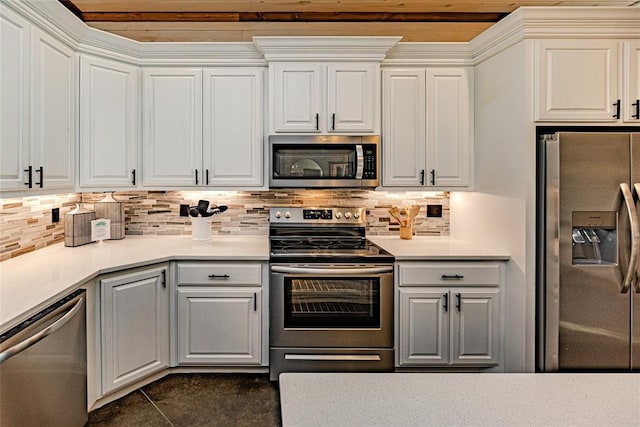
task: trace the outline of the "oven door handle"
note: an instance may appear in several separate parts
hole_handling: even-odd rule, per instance
[[[271,266],[271,271],[277,273],[304,274],[343,275],[366,274],[393,273],[393,266],[367,267],[341,268],[335,268],[327,267],[323,268],[303,267],[273,266]]]

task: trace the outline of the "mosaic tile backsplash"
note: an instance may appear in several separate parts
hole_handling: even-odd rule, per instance
[[[372,235],[396,235],[400,231],[397,223],[387,212],[392,205],[401,207],[416,204],[422,208],[413,225],[415,235],[449,235],[449,194],[426,192],[394,192],[363,190],[286,190],[264,191],[136,191],[114,192],[114,199],[125,202],[126,235],[191,235],[191,218],[179,216],[180,204],[196,205],[199,199],[207,200],[212,204],[229,206],[227,212],[212,216],[212,235],[268,235],[269,209],[274,206],[300,206],[313,207],[336,206],[364,206],[367,210],[367,234]],[[70,194],[9,199],[0,199],[0,260],[4,260],[64,241],[64,216],[79,202],[85,203],[87,208],[93,208],[93,203],[102,199],[106,193],[76,193]],[[426,217],[427,205],[441,205],[442,217]],[[60,223],[51,223],[51,208],[60,208]]]

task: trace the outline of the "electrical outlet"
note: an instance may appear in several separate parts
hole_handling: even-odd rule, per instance
[[[59,208],[53,208],[51,212],[51,219],[52,223],[56,223],[60,221],[60,217]]]
[[[442,205],[427,205],[426,214],[427,218],[434,217],[441,218],[442,216]]]
[[[180,204],[180,216],[188,217],[189,215],[189,205],[187,204]]]

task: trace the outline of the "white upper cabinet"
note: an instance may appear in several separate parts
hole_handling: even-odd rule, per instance
[[[426,74],[425,69],[399,70],[385,70],[383,72],[383,132],[382,136],[383,144],[383,177],[382,181],[384,186],[422,186],[421,176],[426,168]]]
[[[356,133],[369,134],[379,132],[379,63],[347,63],[276,62],[270,64],[270,74],[272,93],[270,133]]]
[[[619,80],[621,68],[621,55],[620,42],[616,40],[563,40],[536,40],[537,70],[535,81],[536,104],[535,121],[570,121],[615,122],[621,119],[623,109],[627,111],[627,100],[621,100]]]
[[[329,132],[352,132],[371,133],[375,132],[380,102],[379,79],[379,64],[349,64],[337,63],[327,65],[327,94],[326,127]]]
[[[132,187],[136,185],[138,138],[139,120],[138,111],[139,98],[138,91],[138,67],[115,61],[86,56],[81,56],[80,61],[80,187]]]
[[[273,90],[270,94],[273,100],[272,107],[273,132],[320,132],[320,115],[322,108],[322,65],[314,63],[276,63],[270,65],[270,71],[272,78]]]
[[[263,95],[263,71],[250,68],[234,69],[204,70],[204,128],[203,132],[204,146],[204,184],[214,186],[262,186],[263,140],[263,110],[262,105]]]
[[[29,71],[30,49],[30,26],[27,21],[3,7],[0,11],[0,49],[2,56],[0,63],[0,153],[0,190],[22,190],[26,188],[25,183],[27,179],[24,170],[29,168],[29,128],[30,84]]]
[[[1,128],[0,191],[33,189],[66,190],[75,188],[75,120],[76,84],[75,59],[73,50],[12,12],[4,6],[0,11],[0,40],[2,52],[0,93],[1,103]]]
[[[73,50],[37,28],[32,26],[31,40],[33,51],[31,67],[33,67],[31,119],[30,127],[32,144],[31,149],[31,163],[34,167],[34,187],[59,190],[75,188],[75,135],[76,93],[77,79],[74,54]]]
[[[636,41],[624,42],[625,59],[624,62],[625,66],[623,74],[624,78],[624,85],[625,89],[623,99],[626,101],[623,106],[624,121],[629,122],[640,122],[640,41]]]
[[[158,68],[156,69],[143,69],[143,184],[147,186],[191,186],[200,184],[202,180],[201,169],[202,157],[202,70],[185,68]]]
[[[214,186],[219,187],[262,186],[263,139],[262,108],[263,96],[263,70],[258,68],[200,69],[172,68],[158,68],[143,70],[143,185],[148,186]]]
[[[383,186],[392,187],[444,188],[451,187],[468,187],[471,182],[473,148],[472,121],[472,70],[465,68],[416,68],[412,69],[383,69]]]

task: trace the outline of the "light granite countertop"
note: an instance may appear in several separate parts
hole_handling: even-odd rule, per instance
[[[193,241],[190,236],[127,236],[121,240],[108,240],[102,246],[95,243],[77,247],[66,247],[61,243],[0,263],[0,333],[26,319],[48,305],[63,297],[99,274],[173,260],[200,260],[269,261],[269,249],[268,236],[215,236],[209,241]]]
[[[173,260],[200,260],[269,261],[269,244],[267,235],[255,236],[214,236],[209,241],[193,241],[190,236],[128,236],[121,240],[108,240],[102,246],[95,243],[73,248],[58,244],[0,263],[0,334],[48,305],[63,297],[99,274]],[[369,239],[394,255],[397,261],[412,260],[508,260],[507,254],[472,245],[466,242],[445,237],[415,237],[410,240],[403,240],[396,236],[368,236]]]
[[[449,260],[453,259],[458,260],[508,260],[509,256],[507,253],[472,244],[463,240],[446,237],[415,236],[409,240],[400,239],[399,236],[367,236],[369,240],[380,246],[394,255],[397,261],[409,261],[422,260],[426,261],[443,260]]]
[[[631,373],[593,374],[580,373],[576,374],[554,373],[544,374],[464,373],[391,373],[387,374],[347,373],[282,373],[279,380],[283,427],[339,426],[343,427],[400,426],[634,426],[640,425],[640,375]]]

